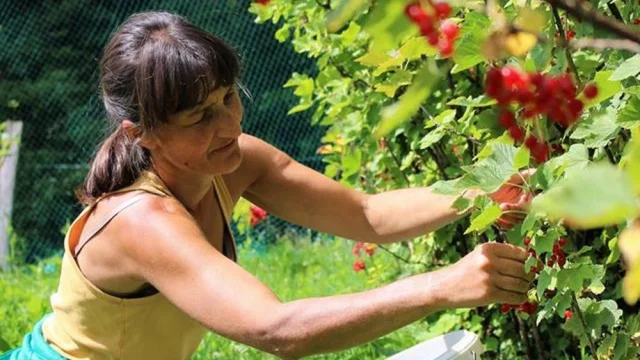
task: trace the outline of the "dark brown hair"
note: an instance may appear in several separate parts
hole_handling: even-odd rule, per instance
[[[240,63],[234,50],[222,40],[199,28],[178,15],[162,12],[146,12],[133,15],[124,22],[111,37],[106,46],[100,64],[100,82],[102,98],[110,125],[110,134],[99,147],[84,183],[77,193],[79,200],[85,204],[90,204],[103,194],[123,188],[133,183],[145,169],[149,169],[151,162],[149,152],[138,144],[139,137],[134,138],[128,135],[121,126],[122,120],[129,120],[135,124],[140,134],[153,130],[158,124],[167,123],[168,116],[204,103],[211,91],[234,84],[240,72]]]

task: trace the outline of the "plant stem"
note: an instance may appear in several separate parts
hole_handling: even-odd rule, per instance
[[[387,143],[387,148],[397,167],[398,167],[398,171],[402,174],[404,180],[407,187],[410,185],[410,181],[408,177],[404,172],[402,168],[401,162],[399,160],[396,156],[392,149],[392,145],[388,140]]]
[[[595,343],[591,335],[587,330],[587,326],[582,312],[579,307],[575,293],[572,290],[571,295],[571,300],[572,306],[574,310],[577,314],[585,331],[585,334],[587,338],[591,349],[591,353],[593,360],[598,360],[596,353],[597,349],[595,346]]]
[[[444,180],[448,180],[448,177],[445,171],[445,166],[441,162],[441,160],[436,151],[430,147],[427,150],[436,163],[437,166],[441,175]]]
[[[517,313],[513,316],[515,316],[518,322],[519,327],[520,337],[525,347],[525,351],[526,357],[527,360],[533,360],[533,357],[528,338],[526,325],[524,322]]]
[[[536,348],[540,359],[544,360],[548,359],[548,355],[545,349],[545,345],[543,340],[540,335],[540,333],[538,327],[536,323],[536,319],[532,318],[531,319],[531,324],[533,331],[533,336]]]
[[[384,246],[380,244],[377,244],[378,247],[387,252],[397,259],[405,263],[412,265],[422,265],[426,267],[429,265],[423,262],[413,262],[401,257],[390,250]]]
[[[555,6],[564,10],[580,20],[587,21],[600,28],[605,29],[617,35],[622,38],[631,40],[637,43],[640,43],[640,32],[638,32],[633,28],[621,22],[600,13],[587,1],[575,0],[544,0],[551,5]]]
[[[637,53],[640,53],[640,44],[626,39],[599,39],[581,38],[576,40],[572,40],[569,44],[569,47],[573,49],[590,48],[597,50],[614,49],[621,50],[625,50]]]
[[[576,79],[577,84],[580,86],[581,82],[579,74],[576,66],[574,62],[569,48],[568,47],[568,43],[566,35],[563,24],[556,6],[552,6],[552,10],[554,17],[556,26],[560,35],[561,40],[569,66],[574,74]]]
[[[613,1],[614,0],[609,0],[611,1],[608,1],[607,5],[613,16],[619,21],[623,23],[624,23],[623,17],[622,16],[617,6]]]

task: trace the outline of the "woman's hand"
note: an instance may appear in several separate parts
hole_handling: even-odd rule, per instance
[[[524,265],[529,255],[525,249],[510,244],[494,243],[486,243],[478,246],[470,253],[456,263],[437,272],[438,286],[441,290],[439,296],[444,308],[464,308],[488,305],[492,303],[520,304],[527,301],[527,293],[530,288],[530,284],[534,277],[534,273],[526,274]]]
[[[524,188],[527,180],[535,171],[535,169],[529,169],[514,175],[503,185],[496,191],[488,195],[494,202],[498,203],[504,214],[497,221],[499,226],[504,229],[509,229],[524,219],[533,195]]]

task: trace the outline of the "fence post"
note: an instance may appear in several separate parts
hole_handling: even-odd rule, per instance
[[[9,253],[9,227],[10,227],[17,167],[19,151],[19,144],[23,126],[23,122],[9,120],[4,123],[4,131],[0,131],[0,142],[9,141],[8,151],[2,155],[0,152],[0,269],[5,269],[7,266],[7,261]]]

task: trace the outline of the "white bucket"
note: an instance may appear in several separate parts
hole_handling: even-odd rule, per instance
[[[476,334],[464,330],[460,330],[442,335],[428,340],[414,346],[394,355],[386,360],[479,360],[484,350],[481,342]]]

